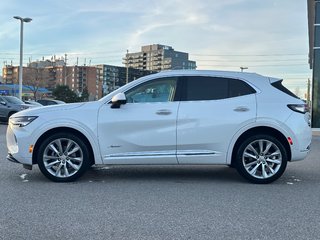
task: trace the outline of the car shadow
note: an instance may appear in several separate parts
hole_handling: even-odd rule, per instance
[[[100,182],[121,181],[171,181],[175,182],[204,181],[233,182],[246,182],[236,171],[236,170],[227,166],[118,166],[114,167],[102,166],[90,168],[79,181],[81,182],[86,181]]]

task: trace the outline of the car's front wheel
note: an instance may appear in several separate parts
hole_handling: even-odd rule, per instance
[[[286,168],[288,158],[287,153],[282,143],[275,138],[271,136],[262,134],[250,137],[241,143],[238,149],[236,157],[236,168],[241,175],[248,180],[254,183],[258,183],[262,184],[266,183],[270,183],[278,179],[284,172]]]
[[[90,165],[88,148],[84,142],[76,135],[72,133],[56,133],[45,139],[41,144],[38,151],[37,155],[37,159],[38,165],[42,173],[48,178],[53,181],[60,182],[68,182],[73,181],[80,177]]]

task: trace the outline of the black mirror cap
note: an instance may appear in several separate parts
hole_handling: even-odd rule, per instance
[[[115,102],[111,102],[111,108],[116,109],[121,107],[119,106],[126,104],[127,102],[127,100],[119,100]]]

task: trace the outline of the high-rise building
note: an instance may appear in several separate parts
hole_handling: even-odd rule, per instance
[[[189,60],[189,54],[184,52],[175,51],[171,46],[167,46],[158,44],[154,44],[152,45],[142,46],[140,52],[132,53],[127,53],[124,58],[125,66],[142,70],[147,70],[156,71],[176,69],[196,69],[196,62]]]

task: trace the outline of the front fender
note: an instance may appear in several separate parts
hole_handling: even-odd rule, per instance
[[[42,123],[40,123],[38,128],[33,132],[34,145],[35,145],[40,137],[47,132],[54,129],[61,128],[69,128],[79,132],[85,136],[88,140],[91,145],[93,151],[95,164],[101,164],[102,162],[101,154],[100,154],[97,135],[97,125],[96,121],[90,123],[90,124],[79,121],[72,119],[68,119],[64,118],[64,119],[47,120],[44,118],[42,119],[37,119],[42,121]]]

